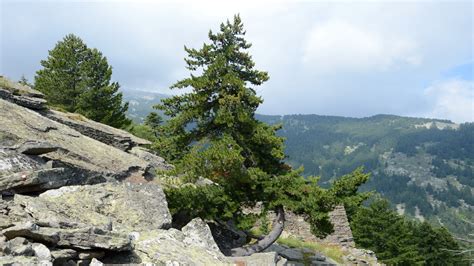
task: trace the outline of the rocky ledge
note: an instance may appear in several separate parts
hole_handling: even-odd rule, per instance
[[[179,230],[171,228],[171,218],[164,192],[160,186],[152,181],[157,171],[173,168],[165,160],[147,149],[148,141],[136,137],[124,131],[95,122],[77,114],[66,113],[47,109],[43,95],[29,87],[4,81],[0,87],[0,265],[101,265],[105,263],[118,264],[181,265],[273,265],[284,263],[284,259],[272,252],[241,258],[231,258],[223,255],[215,242],[208,224],[200,219],[194,219]]]
[[[23,85],[12,83],[0,76],[0,151],[0,265],[84,265],[123,264],[178,265],[299,265],[303,262],[313,265],[332,265],[337,264],[321,254],[305,249],[298,249],[275,244],[264,252],[245,257],[227,257],[219,250],[237,241],[232,236],[225,244],[217,236],[220,229],[211,230],[205,221],[194,219],[179,230],[171,227],[172,221],[165,195],[160,185],[153,181],[158,170],[166,170],[174,168],[162,158],[147,149],[148,141],[135,137],[127,132],[92,121],[78,114],[66,113],[48,109],[42,93]],[[289,232],[305,236],[300,231],[306,227],[297,218],[288,220]],[[347,264],[364,264],[354,252],[355,256],[347,257]],[[351,236],[344,232],[344,239],[352,240]]]

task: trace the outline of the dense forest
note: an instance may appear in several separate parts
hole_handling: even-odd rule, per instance
[[[344,174],[361,165],[372,174],[371,179],[360,188],[365,191],[376,191],[391,201],[393,209],[398,207],[400,212],[446,226],[456,234],[463,235],[474,230],[472,223],[474,219],[473,211],[474,201],[473,189],[474,175],[474,124],[468,123],[458,125],[445,120],[439,120],[381,115],[360,119],[352,118],[310,115],[266,116],[260,115],[259,119],[274,124],[282,123],[283,127],[278,133],[286,139],[286,148],[287,160],[294,166],[304,166],[304,174],[321,176],[323,185],[329,185],[333,178]]]

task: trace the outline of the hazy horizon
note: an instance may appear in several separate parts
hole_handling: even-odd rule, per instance
[[[109,1],[79,2],[75,1],[19,1],[1,0],[1,50],[0,73],[16,80],[24,75],[31,81],[51,48],[68,33],[74,33],[83,39],[88,46],[99,49],[108,59],[114,70],[113,79],[119,82],[124,90],[142,89],[167,94],[177,93],[168,89],[172,83],[189,75],[185,68],[183,46],[198,48],[206,41],[209,29],[217,30],[220,23],[239,13],[247,31],[246,39],[254,45],[250,50],[258,69],[268,71],[271,79],[256,91],[265,99],[257,113],[274,115],[295,114],[311,114],[354,117],[367,117],[379,114],[448,119],[458,123],[474,121],[473,40],[473,5],[472,1],[354,2],[273,2],[262,1],[244,2],[237,5],[215,2],[187,2]]]

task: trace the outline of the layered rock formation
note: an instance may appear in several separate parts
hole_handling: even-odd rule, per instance
[[[157,265],[281,265],[286,261],[273,252],[242,258],[230,258],[223,255],[215,242],[208,225],[200,219],[194,219],[180,230],[171,228],[171,217],[162,188],[152,180],[157,170],[166,170],[172,168],[162,158],[146,149],[149,142],[122,131],[90,120],[80,115],[48,110],[41,93],[23,85],[2,82],[0,88],[0,265],[101,265],[105,263],[143,263]]]
[[[214,224],[212,233],[207,223],[199,219],[194,219],[179,230],[171,228],[172,221],[163,190],[158,183],[152,182],[158,170],[167,170],[173,168],[165,160],[147,149],[148,141],[136,137],[126,132],[90,120],[80,115],[49,110],[41,93],[19,84],[0,82],[0,265],[100,265],[104,264],[194,265],[297,265],[304,260],[312,265],[333,265],[337,263],[312,250],[292,248],[275,244],[264,252],[245,257],[226,257],[221,251],[247,242],[245,232],[238,232],[239,238],[225,243],[218,237],[219,247],[213,238],[221,232]],[[354,245],[344,210],[338,208],[331,215],[336,231],[331,241],[352,249]],[[288,212],[285,235],[293,235],[306,240],[314,240],[308,224],[300,217]],[[362,261],[359,256],[351,256],[346,261],[351,264],[372,263],[373,260]],[[200,185],[208,185],[208,180],[200,180]]]

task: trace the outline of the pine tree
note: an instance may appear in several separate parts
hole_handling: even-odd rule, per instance
[[[79,98],[77,103],[76,112],[80,113],[93,120],[119,128],[129,125],[131,121],[126,116],[126,112],[128,108],[128,103],[122,104],[122,93],[118,92],[120,85],[116,82],[111,82],[112,68],[108,65],[107,60],[97,49],[90,49],[90,57],[84,66],[87,73],[89,73],[87,89]]]
[[[161,123],[163,123],[163,119],[160,115],[155,112],[151,112],[146,118],[144,124],[149,127],[153,132],[156,137],[158,137],[160,133],[161,129]]]
[[[46,98],[51,105],[59,106],[70,112],[76,111],[77,101],[80,95],[86,91],[87,87],[86,73],[84,69],[84,65],[89,56],[89,50],[80,38],[72,34],[68,34],[62,41],[59,41],[53,49],[49,51],[48,59],[40,61],[43,68],[36,73],[35,82],[35,88],[45,94]]]
[[[216,186],[204,188],[191,186],[180,188],[172,187],[165,190],[172,213],[189,219],[198,215],[205,219],[224,220],[233,220],[242,226],[251,224],[251,219],[242,213],[241,208],[245,206],[253,206],[258,202],[262,202],[264,211],[274,209],[277,214],[277,221],[268,235],[251,247],[233,250],[234,255],[247,255],[262,250],[276,240],[283,229],[284,208],[308,215],[314,233],[324,235],[332,229],[327,213],[336,204],[335,193],[329,193],[319,187],[315,178],[306,179],[301,175],[302,169],[294,170],[284,162],[284,139],[275,134],[281,126],[270,126],[256,119],[255,113],[262,100],[256,93],[255,88],[269,79],[267,72],[257,70],[251,56],[247,51],[252,46],[244,38],[245,32],[240,18],[237,14],[231,22],[222,23],[218,33],[209,32],[210,43],[204,43],[201,49],[184,48],[188,55],[186,59],[187,69],[191,71],[190,77],[183,79],[172,85],[172,89],[190,88],[190,92],[163,100],[156,108],[162,110],[170,118],[162,128],[154,148],[177,166],[176,171],[187,181],[194,181],[199,177],[204,177],[214,182]],[[348,189],[353,192],[344,193],[342,187],[337,190],[343,197],[351,195],[358,190]]]
[[[115,82],[111,82],[112,68],[108,65],[107,59],[96,49],[91,49],[78,37],[70,33],[50,51],[47,60],[40,61],[44,69],[38,70],[35,79],[35,88],[43,92],[51,105],[60,107],[70,112],[78,112],[93,120],[116,127],[122,127],[130,124],[130,120],[126,118],[125,113],[128,108],[128,103],[122,104],[122,94],[118,92],[119,84]]]
[[[28,79],[27,79],[23,74],[18,82],[20,84],[28,86],[32,88],[33,88],[33,85],[29,83]]]

